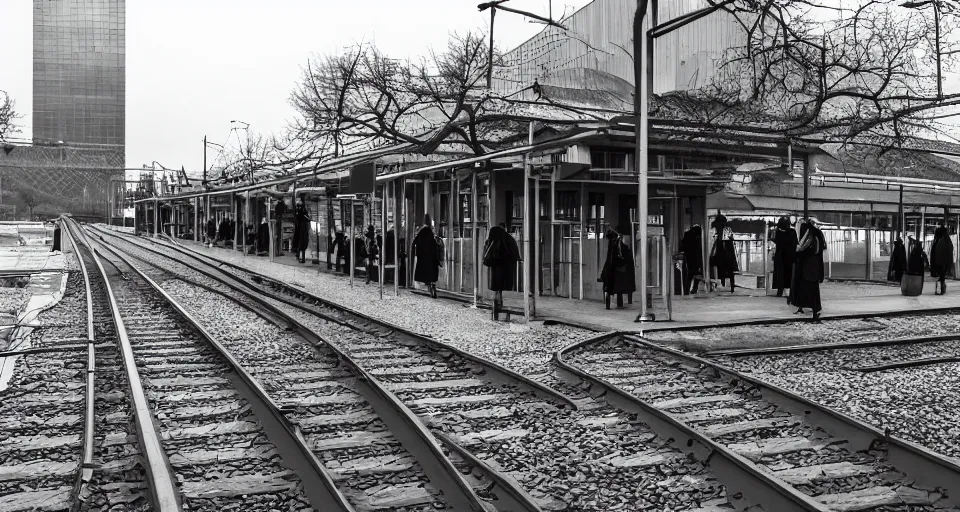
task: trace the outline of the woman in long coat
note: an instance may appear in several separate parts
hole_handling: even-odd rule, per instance
[[[681,247],[684,258],[684,262],[686,269],[683,279],[683,286],[684,294],[696,294],[703,275],[702,232],[701,226],[697,224],[692,227],[684,233],[681,243]]]
[[[607,256],[600,277],[605,294],[605,308],[610,310],[611,295],[617,294],[617,308],[623,308],[623,294],[632,294],[636,289],[631,255],[629,249],[623,242],[620,234],[611,229],[606,234],[608,241],[608,247]]]
[[[305,253],[309,243],[310,225],[309,212],[302,198],[296,208],[294,227],[293,246],[297,258],[300,263],[305,263]]]
[[[898,238],[894,243],[894,248],[892,252],[888,269],[888,273],[887,277],[888,281],[892,281],[900,283],[905,272],[907,264],[906,250],[902,240]]]
[[[774,241],[776,248],[773,259],[774,264],[773,279],[773,287],[777,289],[777,297],[782,297],[785,288],[790,288],[792,279],[793,267],[796,253],[796,249],[799,242],[796,231],[791,228],[789,220],[785,217],[781,217],[778,221]]]
[[[415,268],[414,280],[424,284],[428,287],[432,298],[438,298],[435,284],[439,277],[440,255],[429,213],[425,218],[423,227],[419,230],[413,241],[412,250]]]
[[[797,312],[802,314],[805,307],[811,308],[813,312],[813,321],[818,321],[822,307],[819,284],[824,281],[823,260],[823,253],[826,247],[825,239],[820,229],[815,226],[813,221],[807,220],[800,227],[800,238],[796,254],[793,279],[790,295],[790,303],[798,308]]]
[[[731,294],[735,289],[735,274],[739,272],[738,263],[735,250],[732,231],[727,225],[727,218],[719,212],[713,223],[714,234],[712,247],[710,257],[710,266],[717,268],[717,278],[721,280],[721,285],[725,285],[725,279],[729,279],[731,284]]]
[[[206,241],[211,247],[216,239],[217,232],[217,228],[215,220],[211,217],[207,223],[207,237]]]
[[[931,275],[938,279],[939,287],[938,292],[935,285],[935,294],[942,295],[946,293],[945,282],[946,276],[953,274],[954,260],[954,248],[947,229],[942,225],[935,230],[933,244],[931,248],[930,263]]]
[[[506,230],[503,223],[491,228],[484,246],[483,264],[491,269],[488,274],[488,288],[495,292],[495,296],[492,316],[493,320],[499,320],[499,314],[503,306],[503,291],[514,289],[516,284],[517,262],[522,260],[517,242]]]
[[[264,255],[269,253],[269,242],[270,238],[269,233],[269,225],[265,216],[263,217],[256,234],[256,241],[257,251],[259,255]]]

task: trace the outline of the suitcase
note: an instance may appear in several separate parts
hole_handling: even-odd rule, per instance
[[[904,274],[901,283],[901,292],[903,296],[914,297],[921,295],[923,287],[923,275],[908,275]]]

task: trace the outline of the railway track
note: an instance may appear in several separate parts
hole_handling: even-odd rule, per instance
[[[960,467],[955,462],[783,390],[707,360],[627,336],[615,334],[591,343],[577,343],[557,352],[557,361],[569,372],[650,418],[679,439],[687,439],[690,445],[702,444],[708,452],[725,451],[749,461],[781,486],[804,496],[803,510],[851,510],[896,511],[960,510]]]
[[[148,477],[146,489],[126,481],[128,491],[142,491],[149,494],[154,510],[306,510],[320,503],[331,504],[329,510],[353,510],[335,505],[337,499],[326,494],[322,476],[298,455],[298,440],[271,416],[270,405],[259,396],[244,374],[194,322],[122,261],[97,255],[89,249],[96,246],[87,239],[84,258],[91,260],[99,271],[90,280],[104,292],[93,301],[95,315],[112,319],[99,325],[107,336],[116,336],[128,384],[136,423],[137,437],[126,431],[105,433],[97,454],[98,471],[111,466],[126,467],[134,436],[139,443]],[[116,507],[116,501],[138,493],[127,492],[111,498],[110,505]]]
[[[113,235],[110,241],[135,256],[193,280],[212,280],[216,276],[235,290],[249,290],[341,350],[394,393],[425,422],[437,437],[445,440],[446,454],[452,458],[475,456],[484,464],[508,474],[545,510],[732,510],[724,488],[701,463],[690,460],[632,417],[593,400],[576,403],[554,391],[493,364],[416,335],[351,312],[259,276],[248,276],[234,269],[218,270],[220,263],[186,251],[176,255],[173,244],[156,245],[130,237]]]

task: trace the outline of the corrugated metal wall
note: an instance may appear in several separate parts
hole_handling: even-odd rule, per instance
[[[634,75],[632,53],[632,26],[637,0],[595,0],[568,18],[564,24],[568,31],[550,26],[504,56],[504,66],[495,69],[494,89],[505,94],[529,86],[536,78],[543,84],[573,88],[584,87],[578,81],[579,73],[557,73],[563,70],[585,68],[611,74],[632,84]],[[701,86],[715,73],[724,49],[743,44],[742,29],[731,16],[723,12],[717,12],[658,39],[655,45],[654,92],[659,94],[675,90],[685,90]],[[707,6],[705,0],[659,0],[659,19],[661,23]],[[649,28],[649,17],[644,26]]]

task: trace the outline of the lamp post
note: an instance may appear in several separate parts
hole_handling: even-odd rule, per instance
[[[940,38],[940,31],[939,27],[940,21],[940,0],[926,0],[922,1],[910,1],[899,4],[903,7],[911,9],[919,9],[931,4],[934,8],[935,34],[935,47],[937,76],[937,99],[943,99],[941,63]]]

